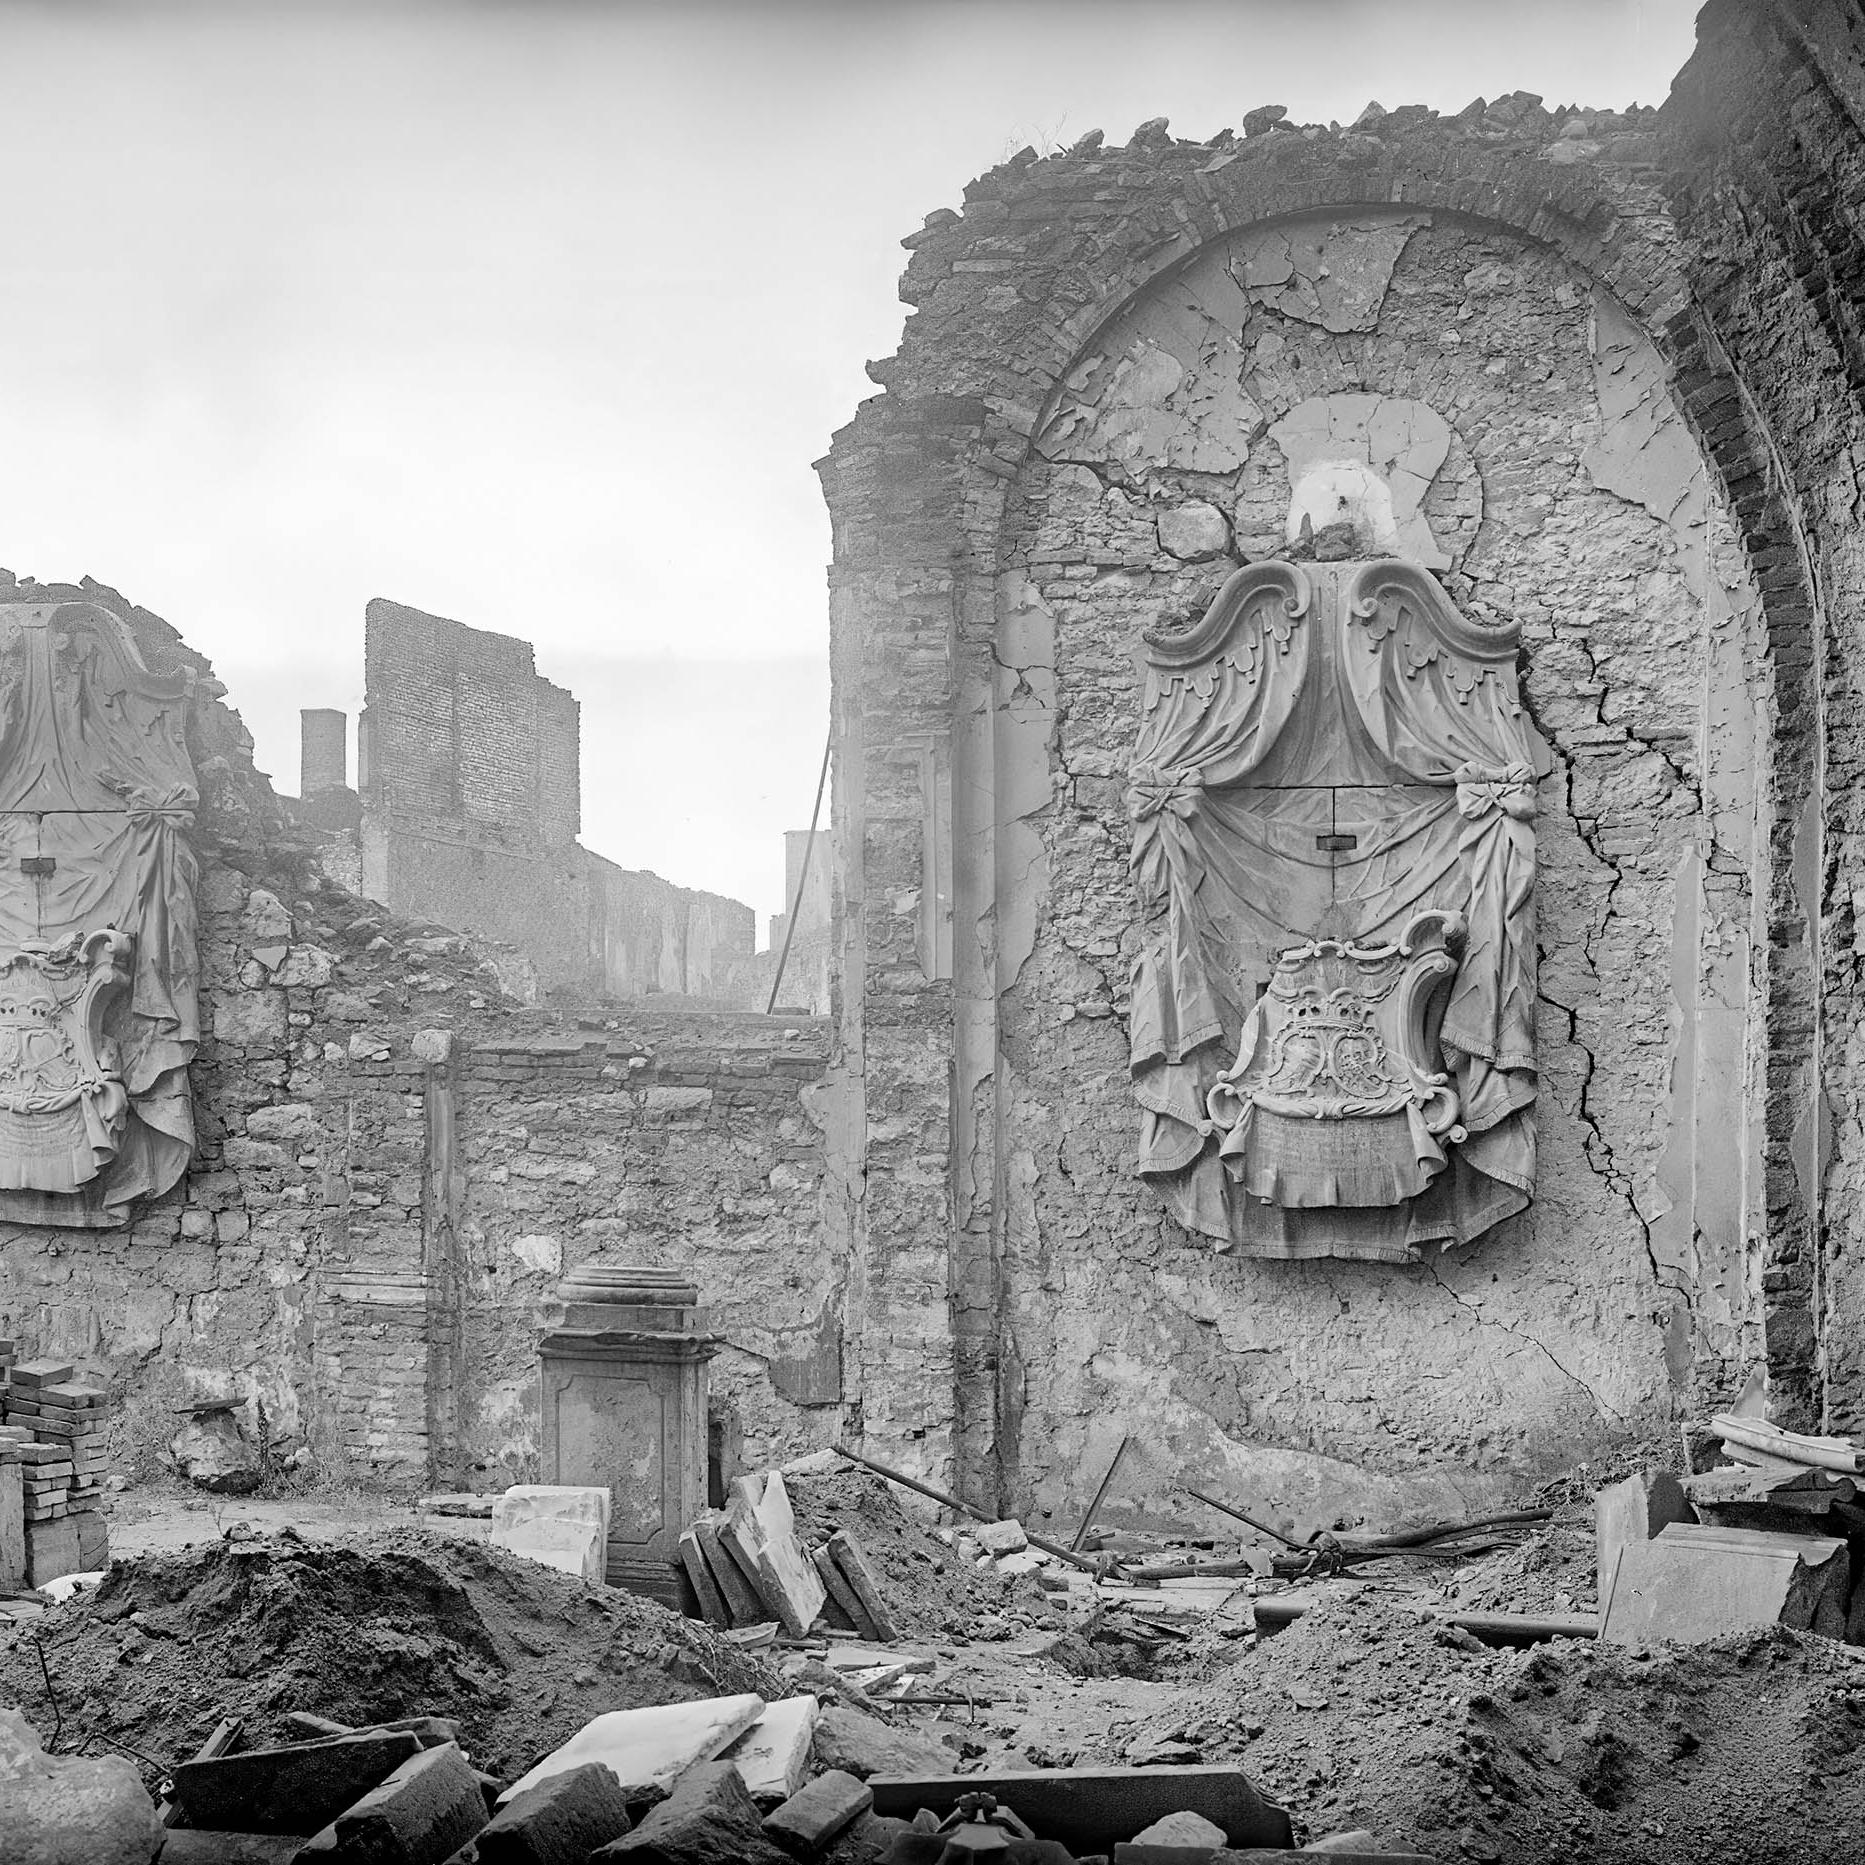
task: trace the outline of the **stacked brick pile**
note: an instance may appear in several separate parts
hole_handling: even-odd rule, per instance
[[[109,1561],[107,1531],[99,1506],[104,1454],[102,1439],[105,1395],[101,1388],[74,1379],[70,1363],[48,1360],[14,1363],[12,1343],[0,1343],[0,1393],[4,1399],[4,1424],[0,1426],[0,1457],[18,1466],[23,1538],[23,1580],[37,1587],[63,1574],[98,1570]],[[11,1484],[0,1482],[0,1510],[10,1502]]]

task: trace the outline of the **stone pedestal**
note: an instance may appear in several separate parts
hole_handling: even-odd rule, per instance
[[[679,1606],[677,1536],[706,1505],[708,1361],[716,1348],[693,1284],[674,1271],[648,1267],[587,1265],[571,1272],[556,1292],[563,1316],[541,1341],[541,1481],[550,1484],[607,1486],[613,1494],[606,1567],[609,1582]]]

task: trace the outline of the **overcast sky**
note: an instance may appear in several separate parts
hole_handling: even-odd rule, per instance
[[[534,641],[541,670],[583,699],[584,842],[618,862],[779,909],[783,830],[806,822],[827,720],[826,521],[811,463],[872,387],[862,363],[896,347],[901,237],[1021,144],[1064,145],[1097,126],[1115,143],[1153,115],[1200,138],[1275,100],[1300,120],[1351,120],[1368,98],[1449,109],[1520,86],[1556,102],[1659,103],[1691,45],[1695,0],[1234,0],[1211,6],[1164,0],[866,0],[860,4],[156,5],[21,6],[0,3],[8,270],[0,296],[0,564],[50,582],[92,574],[165,616],[216,665],[281,790],[297,789],[299,706],[361,706],[363,604],[379,594]]]

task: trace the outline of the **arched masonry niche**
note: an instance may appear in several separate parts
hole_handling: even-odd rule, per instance
[[[1804,590],[1765,549],[1773,508],[1722,470],[1744,428],[1714,370],[1680,375],[1676,359],[1702,341],[1650,225],[1663,209],[1633,175],[1471,145],[1443,127],[1391,140],[1274,135],[1231,150],[1166,142],[1007,165],[914,241],[907,340],[824,467],[838,550],[832,585],[846,1130],[843,1206],[863,1273],[850,1317],[869,1440],[1018,1508],[1070,1507],[1130,1431],[1154,1454],[1151,1479],[1197,1467],[1304,1523],[1475,1503],[1731,1394],[1768,1355],[1766,1273],[1808,1221],[1782,1085],[1807,1100],[1811,1043],[1769,1019],[1812,970],[1793,865],[1806,785],[1773,710],[1804,664]],[[1256,1261],[1187,1230],[1134,1175],[1138,1120],[1128,1080],[1129,975],[1144,932],[1127,855],[1142,632],[1195,621],[1236,566],[1283,553],[1290,522],[1344,497],[1376,512],[1380,545],[1432,567],[1468,622],[1521,629],[1521,692],[1538,741],[1540,1158],[1533,1205],[1471,1243],[1408,1263]]]

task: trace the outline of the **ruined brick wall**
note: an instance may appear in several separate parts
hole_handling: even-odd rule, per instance
[[[577,702],[537,673],[531,644],[377,598],[366,609],[365,682],[368,699],[363,732],[368,752],[360,786],[373,807],[393,813],[452,818],[508,829],[527,839],[560,846],[573,840],[579,828]]]
[[[731,982],[755,949],[755,917],[749,906],[622,868],[580,847],[580,725],[577,699],[536,673],[532,644],[378,599],[367,606],[366,707],[360,729],[364,817],[357,836],[334,838],[327,872],[360,872],[362,890],[402,914],[513,946],[529,955],[544,988],[627,997],[662,993],[737,1001]]]
[[[1865,22],[1842,0],[1713,1],[1699,17],[1699,44],[1667,103],[1669,188],[1701,329],[1683,354],[1687,381],[1735,493],[1736,516],[1769,591],[1776,664],[1784,669],[1777,754],[1782,773],[1782,893],[1774,1001],[1766,1331],[1779,1416],[1810,1427],[1855,1432],[1865,1427],[1865,1138],[1865,983],[1860,970],[1865,836],[1865,270]]]
[[[251,760],[251,742],[207,665],[162,621],[89,584],[80,592],[125,616],[152,666],[196,671],[188,734],[204,798],[197,820],[203,1041],[191,1074],[200,1145],[182,1185],[115,1232],[0,1225],[0,1329],[30,1353],[74,1357],[113,1390],[112,1467],[125,1476],[154,1474],[183,1404],[205,1397],[236,1397],[279,1455],[309,1448],[313,1475],[407,1490],[444,1480],[499,1484],[535,1475],[538,1308],[562,1265],[590,1258],[692,1265],[726,1338],[713,1374],[725,1441],[776,1456],[823,1441],[839,1414],[837,1339],[848,1274],[815,1210],[826,1148],[820,1103],[826,1032],[809,1020],[693,1014],[583,1021],[523,1007],[500,993],[497,964],[459,936],[404,922],[329,880],[319,837],[293,827]]]
[[[1451,124],[1410,109],[1347,133],[1283,130],[1193,147],[1150,125],[1127,147],[1012,158],[909,241],[907,340],[823,469],[837,536],[832,596],[847,1084],[867,1139],[846,1191],[866,1268],[859,1353],[867,1430],[928,1467],[1027,1508],[1070,1507],[1131,1430],[1170,1468],[1215,1470],[1297,1519],[1442,1507],[1490,1496],[1731,1393],[1762,1359],[1761,1242],[1770,1224],[1767,1023],[1782,905],[1772,623],[1758,561],[1678,365],[1691,326],[1662,198],[1652,114],[1551,116],[1520,96]],[[1522,625],[1526,700],[1549,755],[1540,793],[1541,1151],[1535,1207],[1469,1250],[1414,1267],[1240,1261],[1187,1236],[1133,1177],[1137,1117],[1126,1082],[1127,973],[1139,938],[1123,791],[1139,706],[1133,648],[1142,629],[1195,616],[1234,566],[1279,552],[1292,463],[1325,431],[1357,433],[1466,614]]]

